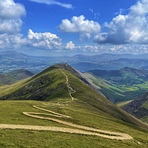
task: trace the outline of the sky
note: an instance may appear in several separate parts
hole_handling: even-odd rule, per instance
[[[142,54],[148,53],[148,0],[86,0],[0,0],[0,51],[12,50],[23,53],[31,55],[56,56],[63,55],[70,55],[80,54],[95,55],[105,53],[114,53],[123,54],[125,53]]]

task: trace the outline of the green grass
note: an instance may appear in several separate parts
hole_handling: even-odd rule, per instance
[[[32,108],[32,105],[37,105],[41,107],[62,113],[69,115],[74,119],[73,122],[79,124],[106,130],[122,132],[127,133],[134,137],[134,140],[127,140],[123,141],[113,140],[103,138],[94,136],[87,136],[75,134],[69,134],[57,132],[36,131],[26,130],[6,130],[0,129],[0,147],[15,148],[15,147],[20,148],[46,147],[55,148],[80,148],[78,147],[86,148],[103,147],[108,148],[112,147],[117,148],[120,146],[122,148],[128,147],[139,148],[146,148],[148,144],[147,135],[148,137],[148,131],[143,130],[125,123],[121,121],[110,116],[105,116],[105,114],[98,114],[98,110],[89,106],[85,104],[82,106],[81,102],[72,102],[67,105],[62,105],[58,107],[55,105],[50,106],[50,102],[28,101],[0,101],[1,115],[0,113],[1,118],[0,123],[19,124],[37,125],[50,126],[63,126],[56,123],[40,119],[36,119],[25,116],[20,113],[23,111],[28,111],[41,112],[36,109]],[[51,103],[57,103],[55,101]],[[140,144],[137,143],[142,143]]]

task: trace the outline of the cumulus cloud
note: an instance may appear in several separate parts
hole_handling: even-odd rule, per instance
[[[110,23],[105,23],[104,25],[108,30],[108,31],[104,33],[98,34],[94,37],[94,41],[98,43],[111,43],[115,44],[134,43],[148,43],[148,16],[148,1],[146,0],[140,0],[134,5],[129,8],[129,12],[125,15],[120,14],[114,18],[112,20]]]
[[[24,39],[23,35],[19,34],[15,34],[9,35],[5,33],[5,34],[0,35],[0,48],[11,48],[9,47],[17,49],[18,48],[24,48],[39,49],[44,50],[55,49],[55,50],[59,48],[60,48],[60,47],[62,43],[60,38],[56,35],[49,32],[41,33],[36,33],[34,32],[30,29],[28,32],[28,36],[25,38]]]
[[[22,22],[21,17],[25,15],[26,13],[24,6],[18,3],[16,3],[12,0],[1,0],[0,5],[0,32],[3,33],[14,33],[19,32],[22,25]]]
[[[70,4],[62,3],[55,0],[29,0],[33,2],[41,3],[49,5],[58,5],[65,8],[70,9],[72,9],[74,7]]]
[[[57,47],[61,46],[62,42],[61,44],[61,39],[56,35],[49,32],[41,33],[36,33],[34,32],[30,29],[28,32],[28,34],[27,43],[31,46],[39,48],[49,49],[54,48],[59,48]]]
[[[3,49],[13,49],[22,47],[25,43],[25,39],[23,39],[21,34],[11,34],[3,33],[5,34],[1,34],[0,37],[0,48]]]
[[[72,50],[75,49],[75,44],[71,41],[70,41],[66,44],[65,48],[68,49]]]
[[[80,16],[73,16],[71,20],[66,19],[62,20],[62,22],[59,27],[60,30],[64,32],[71,33],[78,33],[83,34],[83,36],[87,35],[87,37],[92,35],[90,34],[95,34],[99,32],[100,32],[101,28],[100,24],[91,20],[84,19],[86,18],[82,15]]]

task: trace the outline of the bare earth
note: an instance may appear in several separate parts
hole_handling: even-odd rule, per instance
[[[36,118],[44,120],[48,120],[59,123],[65,125],[69,126],[70,128],[57,127],[51,126],[43,126],[25,125],[5,124],[0,124],[0,129],[24,129],[28,130],[45,131],[50,131],[68,133],[74,134],[89,135],[96,136],[110,139],[123,140],[132,140],[133,138],[129,135],[124,133],[116,132],[112,132],[104,130],[102,130],[85,126],[74,124],[73,123],[61,120],[61,118],[72,118],[69,116],[65,115],[49,110],[40,107],[34,106],[33,107],[35,108],[49,113],[26,112],[23,112],[24,115],[34,118]],[[62,71],[61,71],[66,78],[66,82],[68,90],[69,90],[69,94],[73,102],[74,98],[72,97],[72,93],[77,92],[72,88],[71,88],[69,83],[68,80],[68,76]],[[49,117],[42,116],[45,115]],[[54,118],[55,117],[57,118]]]

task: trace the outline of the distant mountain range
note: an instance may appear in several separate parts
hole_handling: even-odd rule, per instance
[[[117,70],[125,67],[138,68],[143,68],[147,69],[148,67],[148,55],[141,55],[123,54],[103,54],[99,55],[91,56],[81,55],[77,55],[71,58],[77,59],[72,61],[76,61],[70,64],[77,69],[82,72],[86,72],[87,71],[96,69],[105,70]]]
[[[105,54],[89,56],[87,55],[77,55],[69,57],[70,56],[50,57],[44,57],[30,56],[16,52],[12,51],[9,51],[5,52],[0,52],[0,64],[1,62],[0,69],[0,73],[2,73],[18,69],[26,69],[34,73],[37,73],[50,66],[57,63],[67,63],[78,70],[82,72],[86,72],[87,71],[96,69],[109,70],[115,70],[120,69],[124,67],[141,68],[143,68],[148,69],[148,55],[142,55],[122,54]]]

